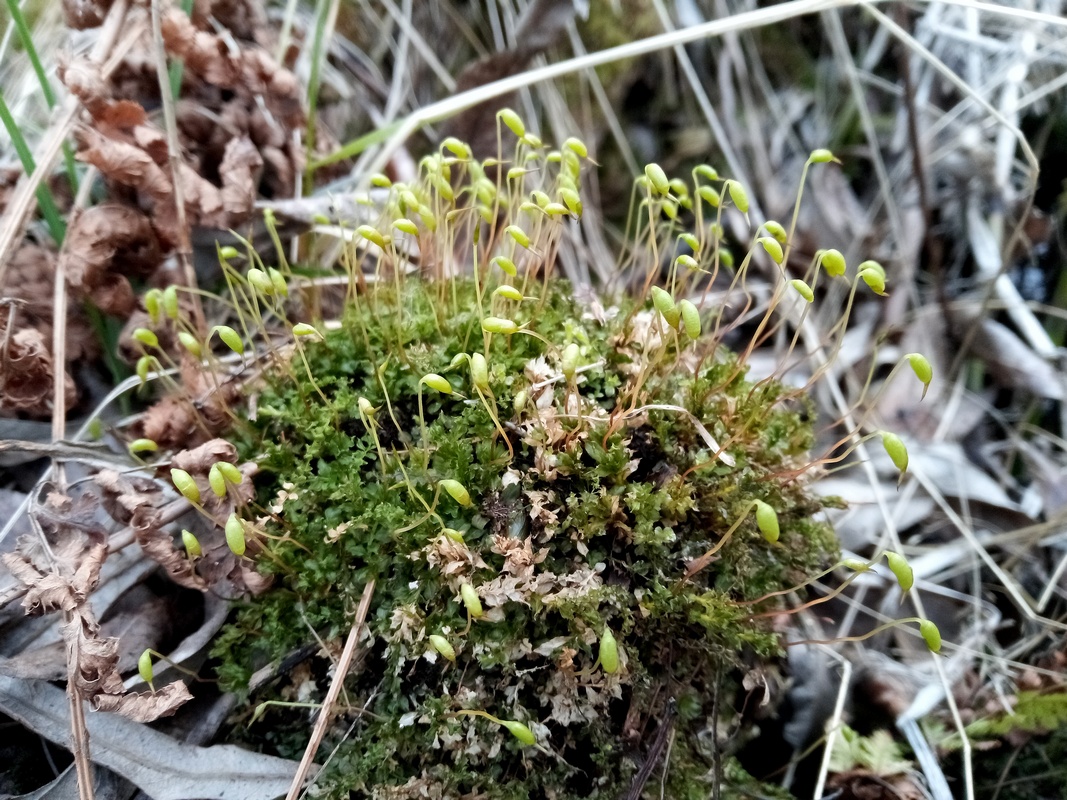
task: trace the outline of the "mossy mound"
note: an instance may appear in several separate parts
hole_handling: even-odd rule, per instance
[[[707,797],[716,772],[716,731],[734,719],[733,696],[745,659],[778,655],[778,639],[755,613],[774,606],[748,602],[797,583],[834,559],[837,544],[799,478],[813,439],[804,404],[776,381],[748,382],[743,365],[711,336],[691,341],[647,308],[576,301],[570,286],[556,278],[523,286],[522,304],[489,293],[465,280],[426,282],[411,278],[395,286],[387,281],[360,294],[338,328],[303,346],[309,370],[298,361],[268,377],[239,446],[260,464],[251,551],[276,579],[271,591],[243,605],[214,648],[225,687],[241,692],[254,671],[320,641],[333,644],[346,635],[365,584],[377,581],[361,655],[347,681],[343,707],[319,758],[337,749],[315,789],[331,797],[614,798],[627,794],[662,724],[674,726],[670,746],[652,755],[670,798]],[[309,733],[308,709],[272,707],[245,735],[287,755],[299,755]],[[249,700],[321,701],[329,684],[328,662],[319,653]],[[781,538],[768,543],[752,512],[756,499],[776,510]],[[486,333],[483,319],[509,315],[538,335]],[[528,727],[537,743],[528,746],[504,724],[464,712],[473,710]],[[734,531],[704,569],[686,574],[733,527]],[[601,649],[607,630],[617,643],[618,666]],[[479,610],[461,596],[464,583],[478,594]]]

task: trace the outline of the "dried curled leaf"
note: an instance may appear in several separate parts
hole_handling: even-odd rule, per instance
[[[237,462],[237,451],[235,446],[224,439],[215,438],[195,448],[177,453],[172,460],[172,465],[195,475],[207,475],[213,464],[222,461],[233,463]]]
[[[0,409],[35,412],[46,416],[50,414],[53,394],[53,359],[41,332],[30,328],[17,331],[8,338],[0,320],[0,348],[6,343],[6,352],[0,353]],[[76,403],[77,395],[75,386],[69,375],[65,375],[64,390],[68,407]]]
[[[154,692],[116,694],[96,694],[90,702],[95,710],[113,712],[133,721],[144,723],[172,715],[184,704],[193,698],[184,682],[177,680]]]
[[[172,536],[161,529],[161,517],[158,509],[146,505],[136,511],[130,523],[138,544],[148,557],[165,568],[169,577],[176,583],[187,588],[203,591],[207,589],[207,583],[195,570],[193,563],[185,556],[184,552],[176,547]]]
[[[65,25],[73,30],[83,30],[100,26],[103,22],[114,1],[115,0],[63,0],[62,4],[64,21]]]
[[[134,207],[107,203],[89,209],[77,217],[69,232],[60,263],[65,270],[69,285],[82,295],[89,296],[97,306],[107,313],[125,317],[133,311],[137,303],[128,276],[147,277],[161,264],[162,258],[158,240],[148,217]]]
[[[192,20],[178,10],[172,10],[162,19],[162,32],[165,46],[170,53],[182,59],[187,70],[218,87],[230,89],[241,88],[255,94],[262,94],[267,106],[274,115],[288,124],[298,124],[303,118],[301,109],[299,84],[294,74],[280,65],[265,50],[249,48],[234,48],[232,39],[197,29]]]

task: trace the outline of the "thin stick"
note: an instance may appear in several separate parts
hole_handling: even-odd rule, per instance
[[[331,711],[336,703],[356,650],[374,591],[375,581],[371,579],[366,585],[343,651],[336,667],[334,676],[318,717],[311,737],[285,800],[297,800],[301,793],[302,786],[310,770],[315,755],[324,737],[332,716]]]

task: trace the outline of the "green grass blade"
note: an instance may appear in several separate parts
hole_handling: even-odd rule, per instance
[[[169,78],[172,96],[175,100],[179,98],[184,66],[184,62],[180,59],[176,59],[170,64],[169,71]],[[194,0],[181,0],[180,6],[182,10],[187,16],[191,14],[194,2]]]
[[[0,92],[0,118],[8,133],[14,147],[27,174],[31,174],[37,166],[19,127],[11,114],[2,92]],[[66,231],[66,227],[51,192],[46,182],[42,182],[37,188],[36,192],[41,212],[48,226],[50,234],[58,245],[62,243]]]
[[[17,34],[40,84],[42,92],[49,109],[53,109],[57,103],[55,93],[37,52],[30,30],[17,0],[6,0],[8,9]],[[64,161],[65,167],[72,191],[76,194],[78,187],[78,180],[73,152],[68,143],[64,143],[63,148]]]
[[[333,153],[317,161],[311,162],[307,168],[309,172],[358,155],[368,148],[388,140],[401,126],[406,121],[400,120],[373,131],[349,142]]]

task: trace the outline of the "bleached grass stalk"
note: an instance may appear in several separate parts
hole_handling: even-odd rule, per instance
[[[185,284],[191,288],[197,288],[197,280],[192,261],[192,250],[188,220],[186,214],[183,183],[181,175],[182,157],[177,128],[175,106],[161,28],[161,0],[151,0],[150,9],[153,51],[159,86],[172,183],[172,195],[175,208],[178,241],[176,252]],[[205,334],[207,329],[202,307],[198,295],[192,293],[193,323],[198,333]]]

